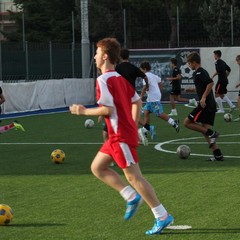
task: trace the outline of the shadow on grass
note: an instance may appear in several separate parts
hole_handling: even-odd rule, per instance
[[[64,226],[67,224],[53,223],[21,223],[23,224],[19,223],[21,224],[11,224],[6,227],[10,227],[16,228],[20,227],[22,228],[35,227],[39,228],[44,227],[55,227]]]
[[[168,235],[177,234],[185,234],[189,235],[194,234],[240,234],[240,228],[201,228],[194,228],[196,229],[180,230],[168,230],[163,233],[164,234],[170,234]]]

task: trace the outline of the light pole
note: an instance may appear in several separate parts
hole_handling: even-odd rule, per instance
[[[81,0],[81,32],[82,36],[81,41],[82,59],[82,78],[87,78],[89,77],[90,59],[90,51],[89,34],[88,15],[88,0]]]

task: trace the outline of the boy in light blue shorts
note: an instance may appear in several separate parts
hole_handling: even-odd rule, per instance
[[[163,110],[163,107],[160,101],[161,99],[161,78],[158,76],[150,72],[151,70],[151,66],[149,62],[146,61],[141,63],[140,68],[146,75],[148,77],[149,89],[147,90],[146,84],[144,80],[143,81],[143,88],[140,97],[143,98],[144,94],[147,93],[147,101],[144,107],[143,106],[144,114],[143,126],[143,130],[142,132],[146,133],[148,130],[151,134],[151,138],[154,139],[156,134],[154,127],[155,126],[150,125],[150,113],[153,113],[155,116],[160,118],[166,121],[176,129],[176,132],[179,132],[180,128],[179,127],[179,120],[175,120],[167,115]]]

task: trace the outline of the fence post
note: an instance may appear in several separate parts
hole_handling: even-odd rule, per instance
[[[25,41],[25,53],[26,67],[26,80],[29,80],[29,63],[28,48],[28,41]]]
[[[179,48],[180,42],[179,29],[179,8],[177,5],[177,45]]]
[[[52,60],[52,43],[50,40],[49,45],[49,55],[50,69],[50,79],[53,79],[53,67],[52,63],[53,65]]]
[[[75,76],[75,54],[74,56],[75,50],[75,42],[72,42],[72,78],[76,77]]]
[[[26,47],[25,42],[25,21],[24,10],[22,13],[22,35],[23,49],[25,52],[25,45]]]
[[[233,46],[234,45],[234,41],[233,30],[233,5],[231,5],[231,45]]]
[[[126,49],[127,45],[127,35],[126,20],[126,9],[123,9],[123,22],[124,36],[124,46]]]
[[[0,80],[2,81],[3,80],[2,69],[2,41],[0,41]]]

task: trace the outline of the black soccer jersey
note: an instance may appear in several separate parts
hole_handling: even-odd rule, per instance
[[[178,80],[172,80],[171,85],[172,83],[172,88],[173,92],[175,90],[181,90],[181,81],[180,79]],[[172,75],[173,78],[175,78],[179,75],[181,74],[181,70],[179,68],[175,67],[173,70]]]
[[[215,63],[216,72],[218,73],[218,80],[219,82],[224,84],[228,84],[228,80],[226,71],[229,72],[231,72],[231,68],[226,64],[226,62],[221,59],[218,59]]]
[[[200,66],[193,74],[193,78],[197,93],[199,99],[201,99],[206,89],[208,84],[212,83],[213,81],[210,77],[207,71],[201,67]],[[212,89],[211,91],[207,97],[206,100],[206,105],[205,110],[208,111],[212,112],[216,112],[216,104],[214,96]]]
[[[135,84],[136,78],[141,77],[141,78],[145,78],[146,75],[137,67],[129,62],[123,62],[119,64],[118,64],[115,69],[117,72],[130,82],[133,87],[135,88]]]

